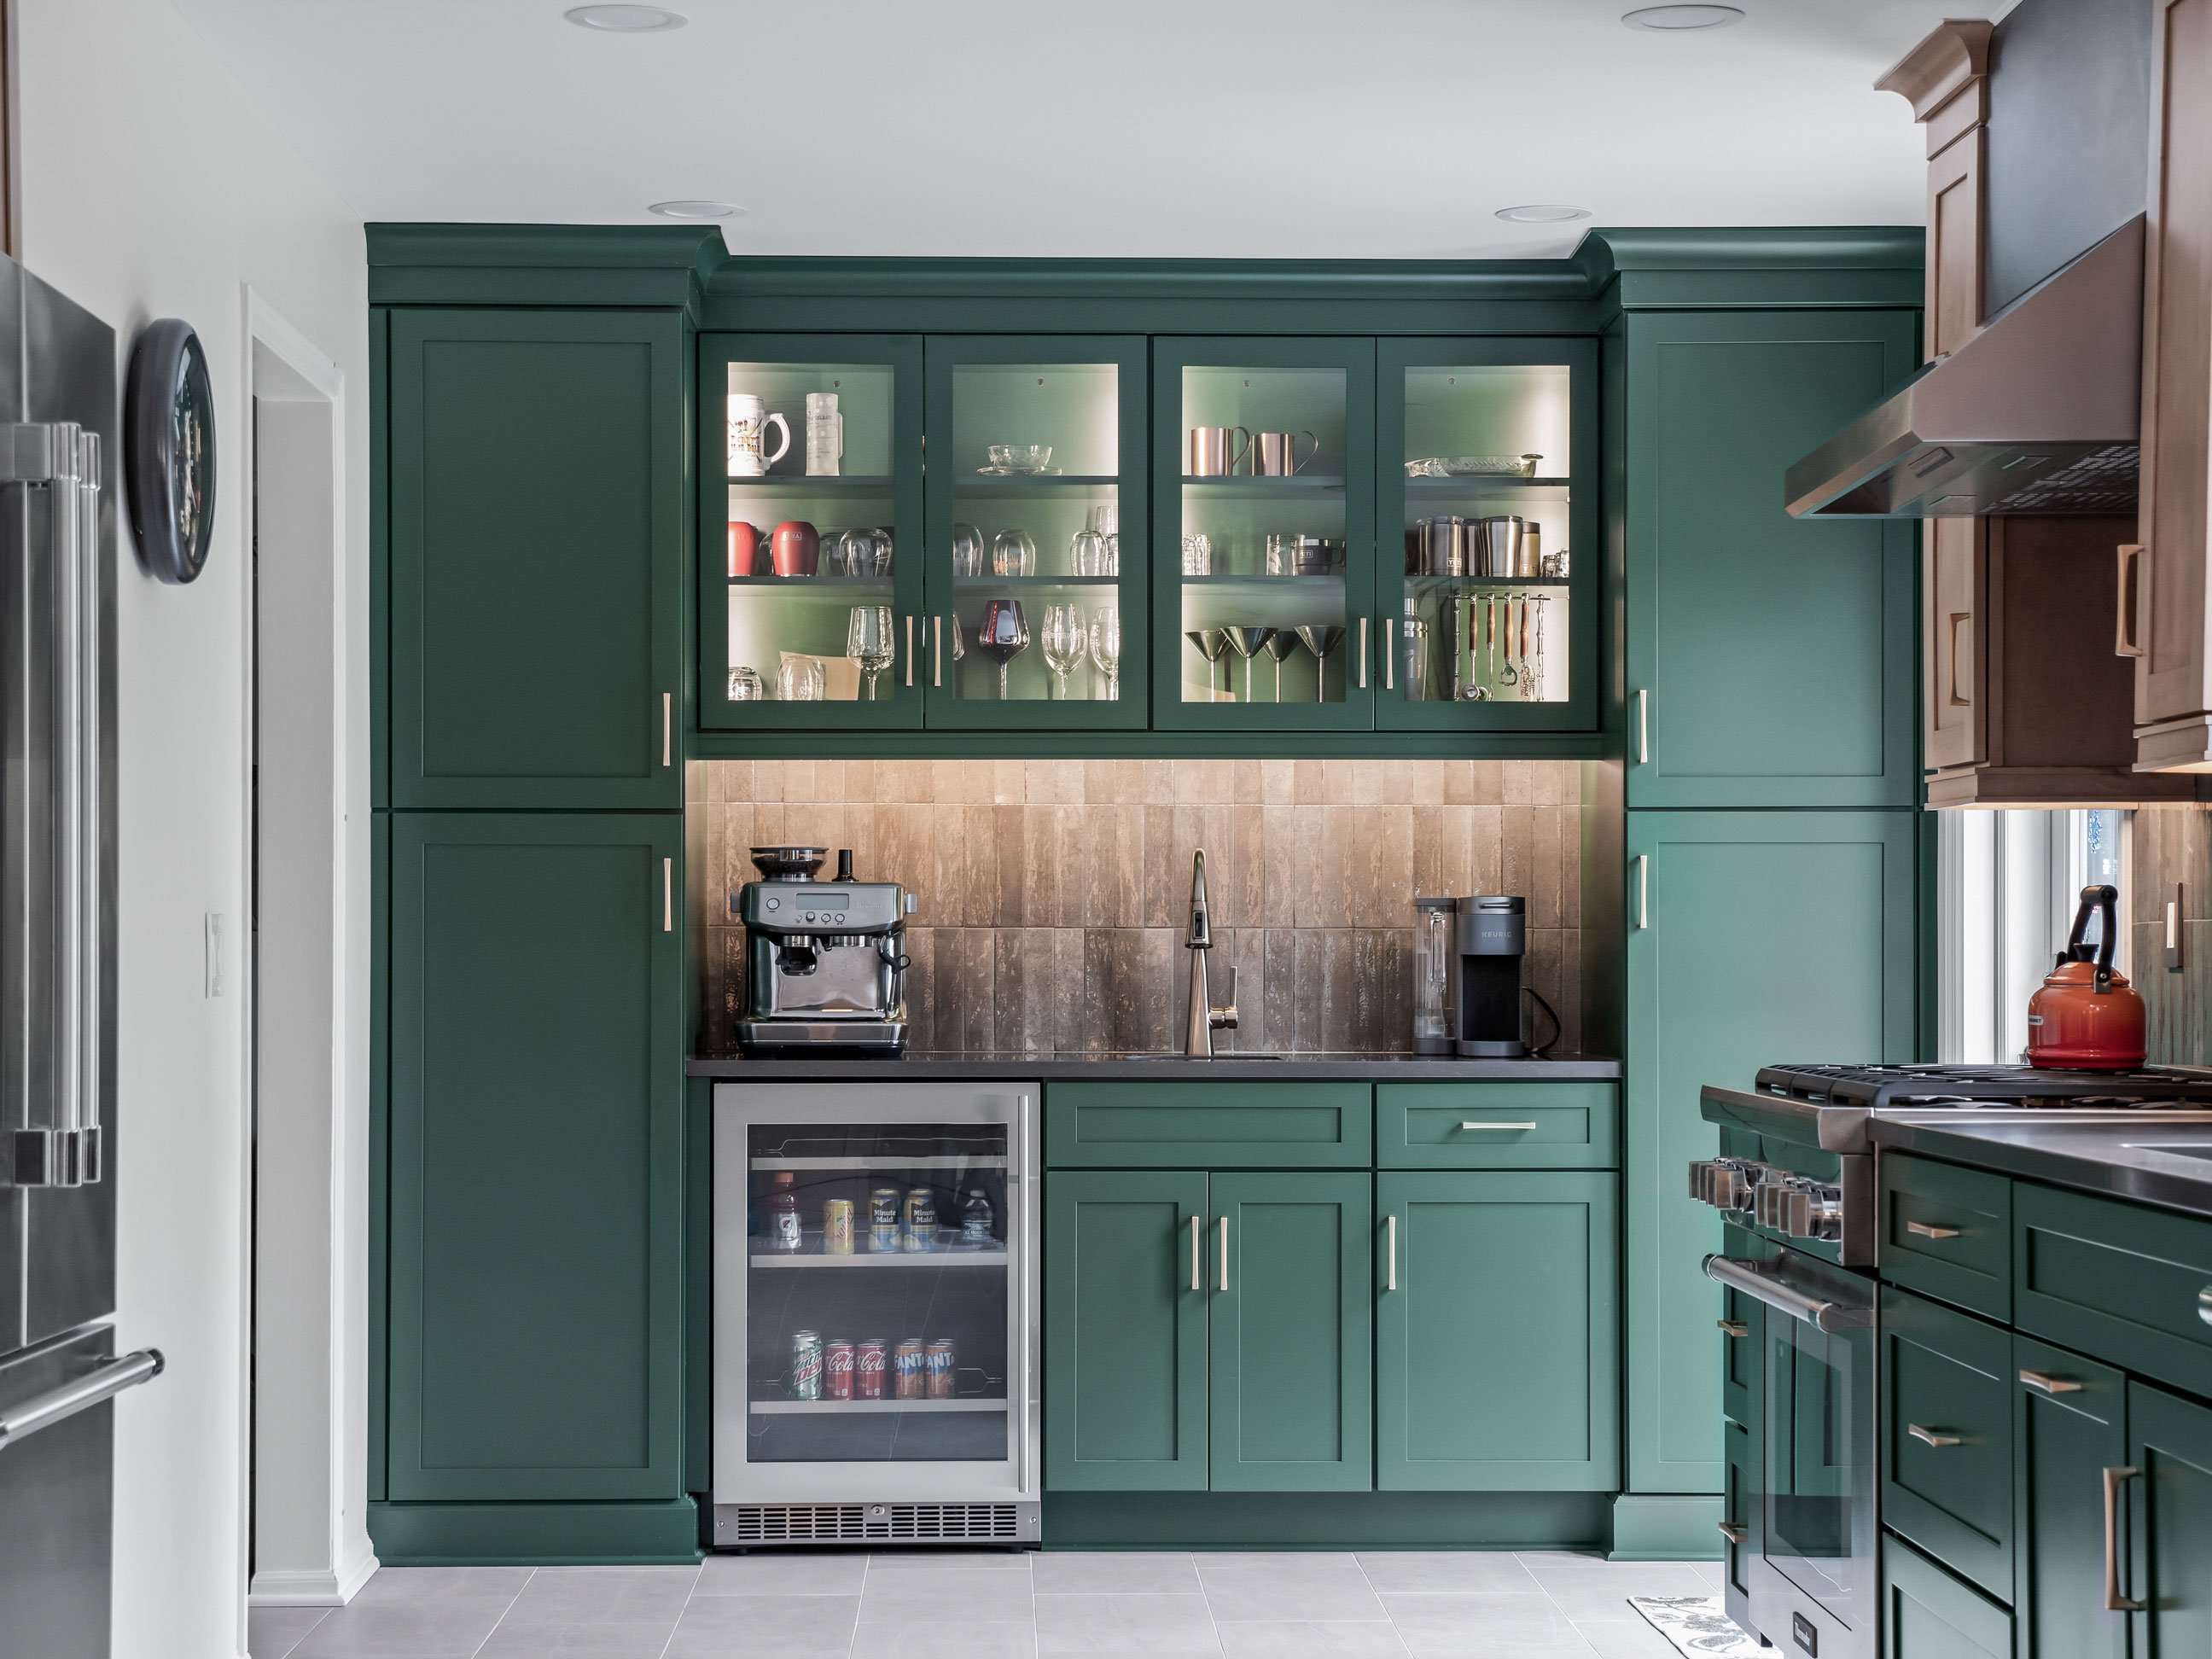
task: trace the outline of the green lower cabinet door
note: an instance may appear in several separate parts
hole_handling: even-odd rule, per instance
[[[1882,1659],[2014,1659],[2012,1620],[2005,1610],[1894,1535],[1882,1538]]]
[[[684,848],[680,815],[398,814],[391,823],[388,1495],[392,1501],[680,1498],[683,950],[667,884]]]
[[[1401,1491],[1614,1491],[1619,1485],[1617,1187],[1612,1174],[1582,1172],[1389,1172],[1377,1176],[1377,1486]],[[1705,1407],[1717,1425],[1717,1381]]]
[[[1881,1498],[1882,1522],[2000,1600],[2012,1595],[2014,1516],[2012,1344],[2008,1332],[1894,1287],[1883,1287],[1881,1301]]]
[[[1206,1175],[1190,1171],[1054,1171],[1047,1177],[1044,1304],[1046,1486],[1054,1491],[1202,1491],[1207,1486],[1206,1376],[1207,1268],[1214,1266],[1216,1239],[1206,1237],[1209,1215]]]
[[[1364,1173],[1258,1172],[1212,1176],[1212,1246],[1209,1344],[1211,1485],[1214,1491],[1273,1492],[1369,1491],[1372,1486],[1371,1190]]]
[[[2134,1659],[2198,1659],[2212,1651],[2212,1409],[2133,1381],[2128,1393],[2129,1461],[2134,1474],[2128,1545],[2130,1593],[2142,1607],[2135,1614]]]
[[[2128,1659],[2127,1615],[2105,1607],[2103,1470],[2127,1463],[2126,1383],[2122,1373],[2016,1333],[2012,1338],[2014,1398],[2015,1576],[2014,1597],[2018,1633],[2017,1659]]]

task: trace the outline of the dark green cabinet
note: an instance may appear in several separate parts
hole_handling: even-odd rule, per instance
[[[2006,1611],[1893,1535],[1882,1540],[1882,1659],[2014,1659],[2014,1626]]]
[[[1881,1297],[1881,1501],[1883,1523],[1994,1597],[2013,1595],[2014,1515],[2012,1340],[2008,1332],[1899,1290],[1885,1288]]]
[[[2128,1659],[2127,1616],[2105,1607],[2103,1471],[2124,1466],[2128,1460],[2125,1377],[2108,1367],[2017,1334],[2011,1338],[2014,1378],[2014,1460],[2016,1512],[2014,1601],[2018,1639],[2017,1659]]]
[[[1209,1313],[1211,1486],[1216,1492],[1369,1491],[1372,1484],[1371,1194],[1364,1173],[1267,1171],[1213,1175],[1209,1181],[1217,1255]]]
[[[1701,1117],[1700,1091],[1709,1082],[1744,1082],[1782,1054],[1808,1061],[1914,1058],[1917,814],[1907,811],[1628,812],[1626,833],[1626,1073],[1629,1490],[1644,1493],[1718,1492],[1722,1488],[1720,1348],[1713,1335],[1722,1296],[1698,1264],[1722,1243],[1719,1216],[1686,1194],[1682,1173],[1691,1161],[1717,1155],[1717,1130]]]
[[[2139,1382],[2130,1382],[2127,1405],[2130,1484],[2129,1587],[2140,1608],[2132,1616],[2136,1659],[2182,1659],[2212,1652],[2212,1408]]]
[[[683,845],[679,815],[399,814],[391,822],[388,1436],[386,1496],[398,1500],[680,1499],[683,959],[672,884]]]
[[[1916,531],[1906,522],[1792,520],[1784,509],[1784,471],[1917,368],[1917,313],[1871,310],[1632,313],[1626,321],[1626,618],[1627,804],[1632,807],[1911,806],[1918,801]]]
[[[391,805],[403,808],[676,808],[682,803],[685,363],[685,324],[678,312],[480,310],[394,310],[388,326],[389,764]]]
[[[1388,1172],[1376,1178],[1381,1230],[1376,1283],[1377,1486],[1399,1491],[1613,1491],[1619,1484],[1617,1206],[1614,1177],[1604,1172]]]
[[[1212,1261],[1206,1175],[1177,1171],[1054,1171],[1047,1176],[1044,1351],[1046,1484],[1056,1491],[1203,1491],[1206,1486],[1206,1267]]]

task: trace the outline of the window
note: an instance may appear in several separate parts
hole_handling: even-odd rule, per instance
[[[2128,914],[2125,846],[2130,814],[2114,809],[1947,811],[1938,814],[1939,919],[1938,1055],[1943,1061],[2016,1064],[2025,1056],[2027,1003],[2067,942],[2082,887],[2100,883],[2120,889],[2120,915]],[[2118,965],[2126,972],[2127,930],[2122,926]],[[2093,919],[2087,939],[2098,939],[2098,923]]]

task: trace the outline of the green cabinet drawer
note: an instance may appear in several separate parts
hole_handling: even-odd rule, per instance
[[[2011,1314],[2011,1181],[2004,1176],[1885,1150],[1879,1158],[1879,1262],[1881,1279],[2004,1322]]]
[[[1901,1291],[1886,1288],[1881,1297],[1881,1511],[1884,1522],[1995,1597],[2009,1598],[2013,1589],[2014,1506],[2011,1339],[2007,1332]]]
[[[2012,1618],[2002,1607],[1994,1603],[1893,1535],[1882,1540],[1882,1659],[2013,1659]]]
[[[2020,1182],[2014,1187],[2014,1322],[2023,1330],[2201,1395],[2212,1392],[2212,1221]]]
[[[1044,1091],[1047,1164],[1071,1168],[1367,1168],[1371,1158],[1372,1088],[1359,1081],[1188,1082],[1162,1081],[1048,1083]]]
[[[1618,1086],[1602,1082],[1516,1083],[1380,1085],[1376,1089],[1376,1166],[1387,1169],[1568,1169],[1616,1167],[1618,1161]]]

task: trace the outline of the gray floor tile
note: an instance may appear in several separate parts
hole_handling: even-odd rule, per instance
[[[863,1620],[888,1622],[927,1621],[933,1619],[1027,1621],[1034,1618],[1031,1583],[1029,1574],[934,1571],[911,1567],[895,1568],[872,1561],[862,1593]]]
[[[878,1568],[924,1568],[939,1571],[1030,1571],[1037,1551],[978,1549],[963,1550],[929,1550],[876,1551],[870,1559]]]
[[[1387,1592],[1382,1599],[1402,1639],[1413,1654],[1479,1654],[1488,1659],[1522,1656],[1588,1655],[1589,1650],[1570,1620],[1541,1592]]]
[[[1389,1615],[1352,1557],[1317,1559],[1346,1560],[1347,1565],[1305,1566],[1301,1557],[1291,1557],[1289,1561],[1218,1569],[1203,1558],[1198,1563],[1205,1590],[1217,1623],[1243,1620],[1348,1621],[1382,1620]]]
[[[884,1618],[866,1612],[852,1639],[851,1652],[866,1659],[1034,1659],[1039,1650],[1033,1620],[976,1620]]]
[[[1595,1569],[1580,1567],[1560,1570],[1538,1566],[1532,1569],[1538,1583],[1570,1619],[1583,1621],[1618,1621],[1637,1616],[1626,1602],[1632,1595],[1703,1596],[1713,1594],[1693,1564],[1623,1563]]]
[[[509,1603],[509,1597],[446,1596],[433,1600],[364,1605],[361,1599],[323,1620],[294,1650],[290,1659],[469,1659],[491,1633]]]
[[[1358,1562],[1355,1553],[1273,1551],[1270,1552],[1221,1552],[1199,1553],[1193,1557],[1202,1577],[1215,1571],[1236,1571],[1259,1568],[1304,1567],[1316,1569],[1355,1567]]]
[[[1606,1567],[1620,1564],[1610,1563],[1602,1550],[1525,1550],[1516,1552],[1516,1559],[1533,1570],[1565,1568]]]
[[[350,1607],[453,1599],[514,1598],[526,1584],[536,1570],[528,1566],[491,1566],[484,1567],[381,1567],[357,1593]]]
[[[1577,1623],[1577,1629],[1602,1659],[1679,1659],[1678,1651],[1669,1640],[1638,1615],[1625,1620],[1587,1621]]]
[[[1218,1655],[1221,1650],[1206,1597],[1194,1591],[1187,1594],[1038,1594],[1034,1620],[1040,1653]]]
[[[673,1618],[665,1621],[555,1626],[501,1626],[475,1656],[475,1659],[661,1659],[675,1623]]]
[[[505,1627],[615,1624],[659,1620],[672,1626],[689,1599],[699,1573],[696,1567],[653,1566],[634,1568],[596,1567],[557,1567],[540,1569],[526,1585],[501,1622]]]
[[[1407,1650],[1393,1625],[1384,1622],[1310,1622],[1261,1620],[1222,1624],[1216,1626],[1226,1659],[1407,1659]]]
[[[1362,1553],[1358,1559],[1362,1570],[1376,1591],[1532,1591],[1540,1588],[1526,1566],[1510,1552],[1471,1550],[1448,1552],[1396,1552]]]
[[[248,1610],[248,1643],[251,1659],[285,1659],[297,1644],[332,1610],[327,1607],[254,1607]]]
[[[859,1595],[871,1563],[865,1553],[794,1553],[778,1555],[709,1555],[702,1564],[693,1594],[696,1597],[745,1596],[765,1595]]]
[[[725,1656],[781,1654],[838,1653],[849,1647],[860,1604],[858,1596],[819,1595],[695,1598],[681,1616],[665,1650],[665,1659],[725,1659]]]
[[[1124,1593],[1159,1594],[1198,1592],[1201,1585],[1192,1557],[1182,1553],[1132,1551],[1118,1553],[1052,1552],[1038,1555],[1032,1568],[1032,1585],[1038,1593]]]

